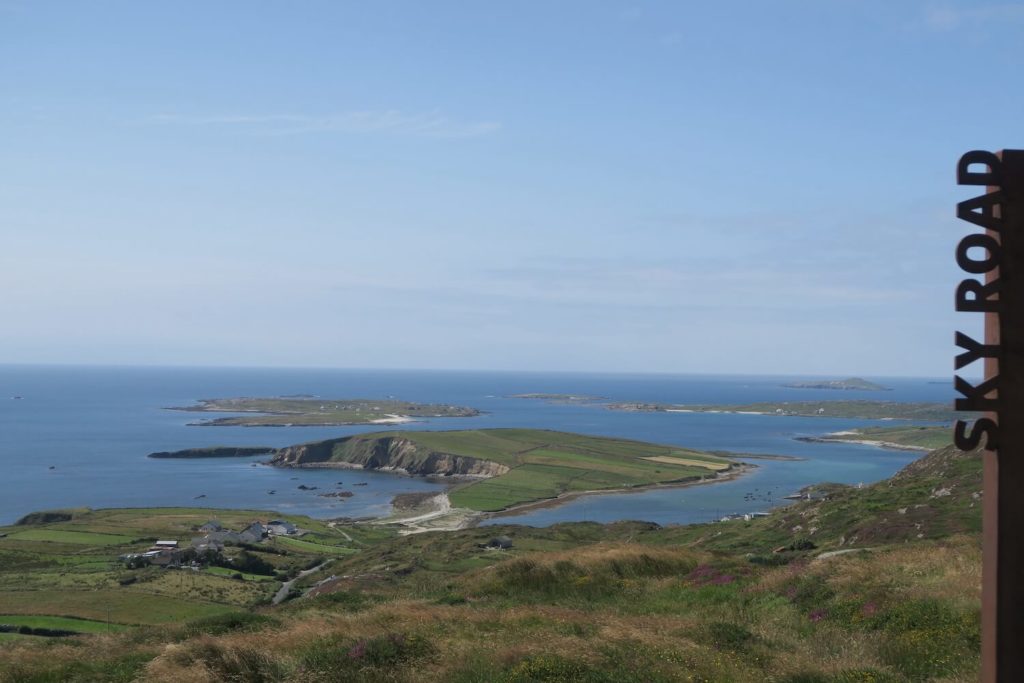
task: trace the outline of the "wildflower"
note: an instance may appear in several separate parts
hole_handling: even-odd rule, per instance
[[[351,659],[360,659],[365,656],[367,647],[367,640],[359,640],[348,652],[348,657]]]

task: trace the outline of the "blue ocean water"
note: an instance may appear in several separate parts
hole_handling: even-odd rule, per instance
[[[793,438],[883,422],[862,420],[695,413],[625,413],[584,405],[553,405],[540,401],[508,398],[517,393],[568,393],[601,396],[612,400],[684,403],[746,403],[758,401],[868,398],[901,401],[950,401],[951,382],[925,379],[870,378],[894,389],[886,393],[783,388],[793,377],[292,369],[0,366],[0,523],[9,523],[27,512],[63,507],[191,506],[272,510],[322,517],[361,517],[386,515],[396,493],[442,489],[439,485],[417,479],[377,473],[329,470],[282,470],[258,464],[266,458],[157,460],[145,457],[150,452],[213,445],[262,445],[275,447],[381,429],[377,427],[187,427],[201,415],[165,410],[167,406],[186,406],[201,398],[309,394],[330,398],[387,398],[468,405],[486,412],[478,417],[437,419],[399,427],[407,429],[456,429],[498,427],[534,427],[631,438],[703,449],[799,456],[801,461],[756,460],[757,470],[734,481],[696,487],[583,497],[558,507],[495,521],[543,525],[560,521],[638,519],[667,523],[705,521],[730,513],[765,509],[804,485],[825,481],[866,484],[889,476],[918,454],[855,445],[804,443]],[[342,500],[318,496],[339,486],[357,494]],[[314,492],[297,489],[300,484],[319,487]]]

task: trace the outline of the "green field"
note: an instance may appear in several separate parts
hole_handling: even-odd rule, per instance
[[[177,540],[185,547],[197,533],[196,528],[214,517],[228,528],[241,529],[255,519],[284,518],[307,530],[310,541],[284,539],[276,545],[264,542],[256,555],[269,564],[278,576],[289,577],[324,559],[357,552],[367,541],[391,536],[386,530],[343,528],[354,541],[319,520],[259,511],[188,508],[155,508],[147,509],[78,510],[57,514],[27,516],[31,523],[0,527],[0,582],[0,623],[86,632],[105,631],[109,619],[112,631],[127,626],[163,624],[230,613],[267,602],[281,584],[277,577],[242,572],[242,581],[232,578],[238,571],[227,567],[209,567],[201,571],[153,568],[126,569],[118,559],[122,554],[143,552],[157,539]],[[242,549],[229,547],[226,554],[235,557]]]
[[[239,572],[233,569],[217,566],[204,567],[203,571],[213,575],[231,578],[238,574],[244,581],[275,581],[274,577],[260,574],[254,574],[243,572]]]
[[[9,535],[11,539],[26,541],[41,541],[59,543],[94,545],[121,545],[132,542],[132,537],[120,535],[51,529],[31,529],[18,532]]]
[[[567,492],[597,490],[687,481],[714,476],[732,466],[731,461],[718,456],[679,447],[545,430],[527,429],[488,429],[484,430],[379,432],[299,445],[279,450],[274,462],[279,465],[308,465],[334,462],[356,464],[369,469],[400,468],[413,474],[428,475],[469,474],[485,478],[458,487],[449,494],[453,506],[481,511],[498,511],[517,504],[553,498]]]
[[[334,545],[326,545],[295,538],[283,537],[276,538],[274,543],[285,547],[308,552],[329,555],[345,555],[359,551],[352,548]]]
[[[122,631],[126,629],[125,625],[108,623],[93,620],[63,617],[41,616],[31,616],[0,614],[0,624],[7,625],[74,631],[80,633],[102,633]]]
[[[714,475],[728,460],[705,453],[683,448],[634,441],[543,430],[510,429],[449,432],[419,432],[411,438],[436,452],[474,457],[508,466],[509,472],[458,488],[448,495],[453,506],[483,511],[498,511],[518,504],[557,497],[563,493],[639,486],[698,479]],[[694,464],[650,461],[645,458],[680,458]]]
[[[902,426],[898,427],[877,427],[849,430],[854,433],[835,433],[823,435],[822,439],[832,441],[859,441],[863,440],[876,441],[931,450],[940,448],[952,444],[952,429],[946,426]]]
[[[193,406],[169,408],[173,410],[206,413],[248,413],[248,415],[217,418],[195,424],[206,426],[325,426],[385,423],[396,416],[405,418],[466,417],[478,415],[478,411],[472,408],[439,404],[422,404],[396,400],[298,398],[242,398],[203,399]]]
[[[358,551],[339,557],[293,584],[316,594],[277,605],[236,606],[198,601],[180,571],[157,574],[176,595],[135,594],[128,587],[90,591],[24,591],[18,608],[9,608],[11,593],[0,593],[0,624],[42,604],[92,621],[26,618],[25,626],[92,629],[97,633],[64,640],[4,633],[0,639],[0,683],[34,681],[123,682],[130,681],[337,681],[407,683],[533,683],[557,681],[584,683],[924,683],[977,681],[980,626],[981,455],[947,447],[916,461],[889,480],[861,488],[836,485],[820,486],[826,497],[794,503],[757,520],[668,527],[643,522],[558,524],[543,528],[508,525],[398,537],[373,524],[343,527],[346,533],[361,540]],[[147,526],[180,526],[184,513],[140,510],[79,513],[78,526],[122,526],[133,513]],[[298,519],[314,545],[328,545],[342,535],[322,522]],[[126,622],[155,625],[105,634],[107,608]],[[512,538],[510,550],[487,549],[488,541],[499,534]],[[542,458],[569,448],[565,441],[539,452]],[[209,576],[228,585],[251,590],[251,583]],[[303,555],[303,564],[322,561],[322,556]]]

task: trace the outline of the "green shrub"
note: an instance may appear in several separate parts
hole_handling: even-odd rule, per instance
[[[621,679],[615,677],[613,673],[599,670],[582,661],[572,660],[550,655],[543,655],[526,658],[515,665],[505,674],[504,683],[621,683]]]
[[[220,635],[226,633],[238,631],[255,631],[267,626],[274,626],[278,624],[278,620],[268,616],[247,612],[234,612],[230,613],[201,618],[186,623],[181,631],[184,638],[189,638],[201,635]]]
[[[710,644],[719,649],[736,652],[744,652],[755,641],[755,637],[751,632],[741,625],[729,622],[713,622],[707,625],[707,637]]]
[[[174,653],[173,657],[177,663],[187,666],[201,661],[219,680],[249,683],[275,683],[286,680],[287,672],[280,663],[267,654],[255,648],[245,647],[228,647],[207,639],[187,643],[181,650]]]
[[[436,604],[449,605],[457,605],[466,604],[467,602],[466,598],[460,595],[449,593],[445,594],[435,600]]]
[[[390,669],[433,656],[437,651],[436,647],[422,636],[402,634],[389,634],[347,643],[333,638],[325,638],[313,644],[302,654],[300,668],[304,673],[325,676],[330,680],[356,680],[358,672],[371,668],[376,669]]]
[[[34,668],[30,669],[17,665],[9,667],[0,667],[0,683],[129,683],[138,679],[146,663],[152,658],[149,654],[134,653],[108,660],[92,661],[79,661],[61,664],[52,668]]]
[[[383,601],[380,597],[356,591],[346,591],[342,590],[318,595],[312,600],[312,604],[335,607],[347,612],[358,612],[362,610],[367,609]]]

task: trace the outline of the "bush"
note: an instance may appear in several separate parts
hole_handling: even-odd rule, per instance
[[[283,666],[268,655],[254,648],[224,646],[206,639],[186,644],[181,650],[174,653],[172,658],[180,665],[187,666],[201,661],[219,680],[230,681],[243,681],[247,683],[273,683],[286,680],[286,673]]]
[[[718,649],[736,652],[744,652],[755,640],[755,636],[743,626],[728,622],[712,622],[707,627],[707,637],[711,644]]]
[[[355,591],[345,591],[342,590],[318,595],[314,599],[315,604],[329,605],[337,607],[347,612],[358,612],[380,602],[382,598]]]
[[[186,623],[182,630],[183,637],[189,638],[201,635],[219,635],[231,632],[248,632],[255,631],[267,626],[276,626],[279,622],[275,619],[264,615],[247,612],[233,612],[225,614],[201,618]]]
[[[301,669],[306,672],[329,676],[329,680],[354,680],[358,671],[368,668],[390,669],[432,656],[437,651],[433,644],[419,635],[389,634],[347,643],[330,638],[316,642],[301,656]]]
[[[223,566],[243,572],[268,576],[274,576],[276,568],[265,560],[258,556],[248,551],[242,551],[231,561],[224,563]]]

